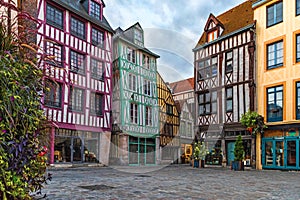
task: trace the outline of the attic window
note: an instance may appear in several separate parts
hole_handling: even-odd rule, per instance
[[[134,32],[134,37],[135,43],[141,46],[143,46],[143,36],[142,31],[141,31],[137,29],[135,29]]]
[[[99,19],[100,19],[101,7],[99,4],[94,1],[90,1],[90,14],[91,16],[96,18]]]
[[[208,36],[207,41],[210,42],[216,39],[217,39],[218,35],[218,30],[212,30],[214,31],[210,31],[208,34]]]

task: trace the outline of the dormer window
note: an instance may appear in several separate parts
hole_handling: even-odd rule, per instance
[[[135,43],[141,46],[143,46],[143,36],[142,31],[135,29],[134,32],[134,39]]]
[[[92,17],[96,17],[94,18],[100,19],[101,7],[99,4],[94,1],[90,1],[90,14]]]
[[[218,30],[212,30],[214,31],[210,31],[208,34],[208,42],[210,42],[216,39],[217,39],[218,35]]]

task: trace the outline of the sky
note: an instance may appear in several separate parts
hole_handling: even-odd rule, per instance
[[[128,28],[138,21],[144,30],[144,46],[160,56],[157,62],[158,71],[161,75],[165,82],[173,82],[189,78],[194,76],[194,68],[193,63],[194,59],[192,50],[196,45],[203,32],[205,25],[210,13],[217,16],[242,3],[247,0],[166,0],[162,1],[156,0],[103,0],[106,6],[104,10],[104,15],[113,29],[120,27],[124,30]]]

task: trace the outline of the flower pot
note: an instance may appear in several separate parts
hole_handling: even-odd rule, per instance
[[[232,161],[232,164],[231,169],[235,171],[244,171],[244,162],[242,161]]]
[[[195,168],[199,168],[199,160],[194,159],[194,160],[193,164],[194,162],[193,167]]]

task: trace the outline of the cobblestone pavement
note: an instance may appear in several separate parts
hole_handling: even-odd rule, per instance
[[[227,168],[193,168],[188,165],[172,165],[162,168],[160,166],[146,167],[90,167],[66,168],[52,168],[47,171],[52,174],[53,179],[45,187],[41,192],[47,195],[45,199],[54,200],[66,200],[70,199],[74,200],[103,199],[159,199],[163,200],[172,199],[200,199],[206,200],[229,199],[289,199],[293,200],[300,199],[300,172],[296,171],[288,171],[266,170],[258,171],[254,170],[242,171],[232,171]]]

